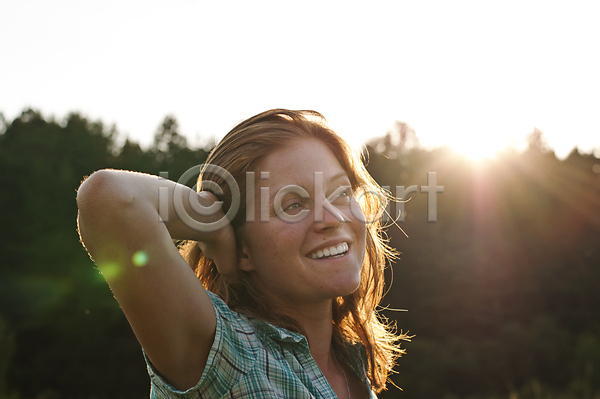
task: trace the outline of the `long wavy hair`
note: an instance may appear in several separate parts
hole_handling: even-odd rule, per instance
[[[407,338],[406,334],[397,334],[394,328],[376,310],[383,295],[384,285],[384,271],[386,261],[395,256],[383,237],[380,211],[385,208],[387,197],[381,188],[368,173],[363,163],[346,142],[325,124],[325,119],[320,113],[313,111],[294,111],[282,109],[274,109],[257,115],[242,122],[232,129],[218,144],[209,155],[205,165],[216,165],[228,171],[235,179],[240,189],[240,208],[230,221],[239,240],[240,231],[245,222],[246,208],[246,172],[255,171],[263,158],[292,141],[300,139],[317,139],[324,143],[333,153],[348,176],[354,193],[362,192],[360,204],[367,221],[366,251],[358,289],[350,295],[336,298],[333,302],[333,343],[335,351],[343,351],[347,344],[361,344],[366,352],[366,370],[373,390],[377,393],[383,390],[397,358],[404,353],[397,341]],[[273,312],[246,272],[238,269],[234,278],[221,276],[214,262],[206,258],[194,241],[184,244],[181,251],[205,288],[221,297],[231,309],[302,334],[303,329],[294,319]],[[230,188],[218,174],[210,173],[206,168],[200,173],[197,186],[200,191],[208,179],[221,187],[222,194],[217,196],[223,203],[223,208],[226,213],[233,201]]]

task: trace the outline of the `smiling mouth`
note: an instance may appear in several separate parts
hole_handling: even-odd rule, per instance
[[[337,245],[332,246],[318,250],[306,256],[312,259],[321,259],[338,258],[344,256],[348,252],[349,248],[348,244],[345,241]]]

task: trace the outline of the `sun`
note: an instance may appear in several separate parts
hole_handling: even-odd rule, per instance
[[[450,148],[459,154],[474,162],[479,162],[488,159],[492,159],[496,158],[498,154],[504,147],[504,146],[491,140],[476,140],[470,139],[468,140],[464,140],[453,142]]]

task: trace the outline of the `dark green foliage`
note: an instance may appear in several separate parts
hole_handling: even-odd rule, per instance
[[[62,124],[44,119],[38,112],[28,110],[10,123],[3,123],[0,136],[0,182],[2,189],[0,200],[0,254],[1,258],[0,283],[0,396],[17,392],[23,397],[134,398],[148,397],[149,383],[139,345],[108,287],[79,242],[76,227],[76,191],[83,178],[101,168],[124,168],[156,174],[162,171],[175,179],[188,168],[206,160],[207,151],[203,149],[191,150],[184,141],[171,141],[164,147],[143,150],[135,143],[128,141],[119,149],[115,144],[115,128],[108,129],[99,122],[91,122],[76,114],[70,114]],[[177,134],[173,129],[169,138],[157,132],[157,139],[174,139]]]
[[[377,180],[396,194],[395,186],[427,185],[427,172],[437,172],[437,184],[446,187],[438,197],[438,222],[427,223],[427,195],[416,191],[404,205],[405,221],[399,224],[410,238],[393,225],[388,230],[392,243],[403,255],[393,266],[394,282],[383,304],[409,312],[383,312],[417,337],[404,345],[409,353],[400,360],[394,380],[405,392],[392,388],[380,398],[448,398],[507,397],[510,392],[526,397],[572,397],[591,398],[600,391],[600,317],[600,159],[574,151],[562,162],[547,148],[539,130],[529,136],[529,149],[523,154],[505,153],[496,161],[474,165],[444,149],[423,151],[409,125],[398,123],[387,137],[371,142],[368,168]],[[129,140],[118,146],[116,130],[72,113],[60,124],[29,109],[13,121],[0,120],[0,260],[0,398],[148,398],[149,383],[139,345],[110,291],[79,242],[76,230],[76,190],[83,178],[96,170],[110,167],[152,173],[167,172],[174,181],[189,168],[206,160],[206,149],[190,149],[174,118],[169,115],[157,130],[153,145],[148,150]],[[390,212],[395,215],[399,205],[391,204]]]
[[[393,265],[394,282],[383,304],[409,310],[401,313],[386,311],[385,315],[398,321],[398,327],[417,335],[412,342],[404,344],[408,352],[399,362],[393,381],[405,390],[401,395],[395,389],[379,397],[386,398],[404,396],[412,398],[471,397],[507,397],[510,392],[527,397],[538,397],[531,390],[590,398],[600,393],[599,354],[600,326],[600,289],[600,159],[574,151],[565,161],[559,161],[545,145],[540,131],[535,131],[529,138],[529,147],[524,154],[505,153],[496,160],[473,164],[444,149],[426,152],[415,148],[394,159],[388,155],[401,152],[391,146],[389,137],[374,142],[368,149],[370,162],[367,168],[382,185],[396,186],[427,185],[427,172],[437,172],[437,184],[444,186],[444,194],[438,194],[438,222],[427,223],[427,195],[413,192],[405,205],[406,219],[400,226],[411,238],[406,238],[395,225],[389,228],[392,245],[402,252],[401,260]]]

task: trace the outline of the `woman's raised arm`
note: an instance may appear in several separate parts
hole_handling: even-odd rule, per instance
[[[229,224],[215,232],[205,232],[190,227],[180,218],[173,205],[174,195],[180,196],[187,216],[204,223],[212,222],[222,216],[222,211],[212,217],[199,215],[192,210],[188,199],[196,200],[205,207],[214,203],[215,197],[209,193],[196,193],[189,188],[159,177],[138,173],[114,170],[101,170],[91,175],[80,187],[77,194],[79,231],[82,242],[103,274],[147,355],[157,370],[177,389],[191,388],[199,379],[205,366],[216,328],[216,318],[211,301],[190,267],[180,255],[172,239],[186,239],[198,241],[210,247],[219,268],[235,268],[237,263],[234,232]]]

